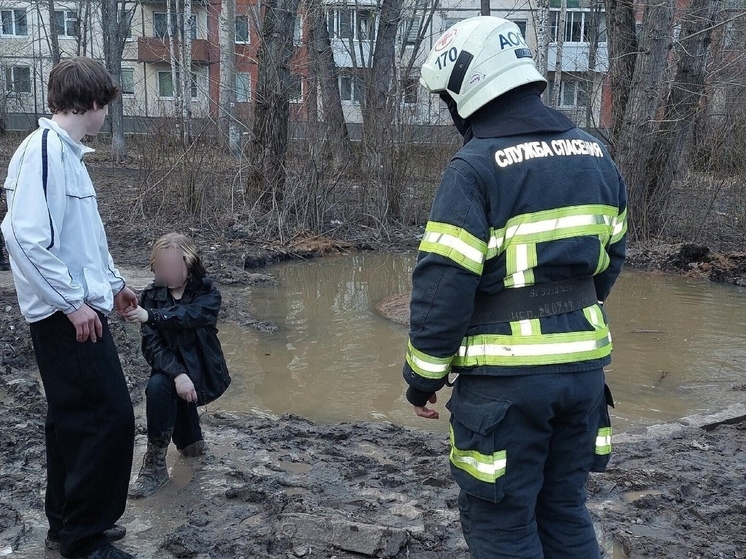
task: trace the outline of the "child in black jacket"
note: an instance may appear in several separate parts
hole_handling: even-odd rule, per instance
[[[208,278],[192,241],[184,235],[172,233],[160,238],[154,245],[151,256],[151,267],[155,275],[155,283],[143,292],[139,306],[125,314],[128,321],[141,323],[142,351],[152,370],[146,393],[148,445],[138,477],[130,489],[130,498],[150,497],[170,479],[166,465],[167,449],[172,439],[181,454],[190,457],[203,455],[206,450],[200,426],[197,407],[212,402],[225,391],[230,383],[226,362],[218,339],[216,325],[221,303],[221,295]]]

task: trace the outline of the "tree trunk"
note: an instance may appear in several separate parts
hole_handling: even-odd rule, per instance
[[[694,125],[698,115],[706,107],[701,103],[705,92],[705,83],[712,28],[717,22],[719,0],[693,0],[681,18],[682,24],[680,38],[676,45],[675,56],[678,60],[675,78],[666,102],[666,110],[658,131],[654,147],[651,151],[645,176],[646,182],[644,205],[649,232],[652,236],[660,234],[663,228],[662,215],[669,192],[678,174],[686,171],[689,159],[687,155]]]
[[[611,153],[614,157],[617,152],[616,145],[623,126],[633,76],[638,53],[638,45],[636,32],[635,11],[634,0],[605,0],[606,8],[608,44],[610,88],[611,96]]]
[[[646,208],[647,161],[654,147],[658,112],[663,102],[667,85],[663,77],[667,74],[668,58],[671,44],[673,25],[674,0],[666,0],[646,6],[639,42],[640,52],[636,62],[627,100],[625,113],[615,141],[617,164],[628,188],[628,198],[631,238],[636,239],[649,238],[650,225]]]
[[[480,5],[480,15],[485,16],[489,16],[491,15],[491,11],[490,0],[481,0]]]
[[[272,193],[272,203],[280,202],[283,198],[286,175],[285,162],[288,139],[290,72],[290,63],[294,48],[293,38],[294,26],[299,0],[269,0],[264,5],[265,13],[262,26],[258,57],[259,73],[257,89],[255,114],[252,136],[253,183],[263,194]]]
[[[104,0],[102,4],[102,23],[104,31],[104,47],[105,65],[114,78],[117,84],[121,84],[121,64],[126,37],[126,32],[129,27],[133,12],[133,8],[128,8],[122,0]],[[121,95],[109,105],[109,118],[111,126],[112,143],[111,148],[111,156],[114,161],[121,162],[126,158],[126,145],[124,131],[124,111]]]
[[[192,19],[192,4],[191,0],[183,0],[183,9],[178,11],[179,25],[181,37],[181,78],[182,120],[183,124],[182,137],[183,143],[185,147],[189,146],[192,141],[192,112],[191,108],[192,98],[192,85],[193,81],[192,72],[192,39],[191,35]]]
[[[387,154],[395,144],[392,132],[393,113],[392,109],[397,97],[396,85],[393,79],[396,75],[395,50],[397,34],[402,12],[403,0],[382,0],[376,42],[372,62],[366,83],[365,96],[363,103],[363,140],[365,152],[364,160],[366,167],[364,171],[369,180],[382,191],[383,196],[379,210],[379,221],[383,222],[386,218],[399,215],[401,193],[397,191],[389,173],[390,160]]]
[[[548,55],[550,14],[549,7],[549,0],[539,0],[535,18],[536,40],[537,47],[536,48],[535,58],[537,69],[546,79],[548,76]],[[545,93],[544,99],[548,101]]]
[[[314,75],[320,84],[322,109],[320,121],[323,127],[323,140],[328,146],[335,170],[339,170],[349,163],[352,155],[347,128],[343,112],[335,62],[328,31],[323,3],[318,0],[314,0],[309,4],[307,15],[311,61]]]
[[[233,157],[240,157],[240,137],[235,114],[236,92],[236,67],[235,44],[235,0],[223,0],[221,4],[220,23],[220,78],[218,112],[219,127],[223,136],[227,141],[227,145]]]
[[[56,27],[55,6],[54,0],[48,0],[48,12],[50,24],[50,28],[49,37],[51,45],[50,52],[53,65],[59,64],[60,58],[60,53],[59,40]]]
[[[556,108],[560,106],[562,75],[562,62],[565,35],[567,0],[561,0],[560,11],[558,17],[556,44],[556,50],[554,74],[553,85],[553,94],[551,102],[552,106]]]
[[[182,115],[182,106],[183,100],[181,96],[181,90],[179,78],[180,72],[183,73],[183,68],[180,68],[180,61],[177,55],[178,37],[181,33],[177,25],[175,37],[172,23],[173,19],[173,10],[171,0],[166,0],[166,13],[167,25],[166,29],[168,45],[172,85],[172,96],[174,100],[174,119],[183,131],[183,122],[179,122]],[[179,9],[179,0],[174,0],[177,13]]]

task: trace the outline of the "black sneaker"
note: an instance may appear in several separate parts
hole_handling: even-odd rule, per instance
[[[107,542],[87,555],[79,557],[78,559],[135,559],[134,556],[122,550],[114,547],[111,543]]]
[[[113,527],[105,531],[104,534],[109,542],[118,541],[122,539],[126,536],[126,528],[120,525],[114,525]],[[58,533],[48,532],[47,536],[45,539],[45,545],[48,550],[59,550],[61,545]]]

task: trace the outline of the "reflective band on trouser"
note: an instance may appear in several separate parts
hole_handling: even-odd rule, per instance
[[[450,432],[451,447],[450,458],[451,463],[456,467],[464,471],[477,480],[488,483],[495,483],[496,480],[505,474],[507,459],[507,452],[504,450],[495,452],[491,455],[486,455],[473,450],[464,450],[458,449],[455,443],[455,438],[452,426]]]
[[[451,364],[454,356],[442,358],[431,356],[415,348],[409,340],[406,360],[409,365],[416,374],[428,379],[440,379],[448,375],[451,369]]]
[[[600,428],[596,439],[596,444],[595,455],[609,455],[612,450],[612,427],[606,427],[604,428]]]
[[[603,358],[609,355],[613,349],[608,325],[595,331],[585,331],[544,335],[528,337],[505,335],[481,334],[464,338],[458,353],[453,360],[453,367],[546,365],[584,361]]]
[[[435,253],[450,259],[466,269],[478,275],[482,274],[487,251],[487,243],[481,240],[464,229],[450,224],[437,222],[428,222],[419,249],[420,251]]]
[[[619,209],[612,206],[602,205],[581,205],[518,215],[508,220],[504,228],[492,230],[487,251],[487,260],[502,253],[509,244],[539,243],[564,239],[580,236],[598,236],[604,245],[617,231]]]

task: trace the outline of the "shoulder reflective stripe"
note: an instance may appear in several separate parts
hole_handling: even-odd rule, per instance
[[[626,209],[615,218],[613,225],[613,233],[610,242],[613,243],[618,242],[626,234],[627,230],[627,211]]]
[[[458,264],[478,275],[481,275],[487,251],[487,243],[479,239],[464,229],[453,225],[437,222],[428,222],[419,249],[424,252],[431,252],[449,258]]]
[[[612,427],[600,428],[596,439],[595,454],[600,455],[607,455],[611,453],[612,449]]]
[[[608,205],[582,205],[519,215],[509,219],[504,228],[492,230],[488,246],[487,259],[493,258],[502,252],[507,244],[512,243],[543,242],[562,239],[576,236],[591,235],[608,238],[614,233],[614,221],[618,214],[618,209]]]
[[[456,467],[466,472],[473,477],[486,483],[493,483],[505,474],[507,462],[507,452],[504,450],[495,452],[491,455],[485,455],[473,450],[462,450],[456,447],[454,433],[451,425],[450,430],[451,449],[450,456],[451,463]]]
[[[454,357],[440,358],[431,356],[415,348],[409,340],[406,360],[414,372],[420,376],[430,379],[440,379],[448,375],[451,369],[451,364]]]
[[[526,337],[484,334],[466,337],[453,361],[453,366],[462,367],[485,366],[511,366],[555,364],[603,358],[610,354],[613,347],[607,326],[597,331],[545,334],[533,337]]]

